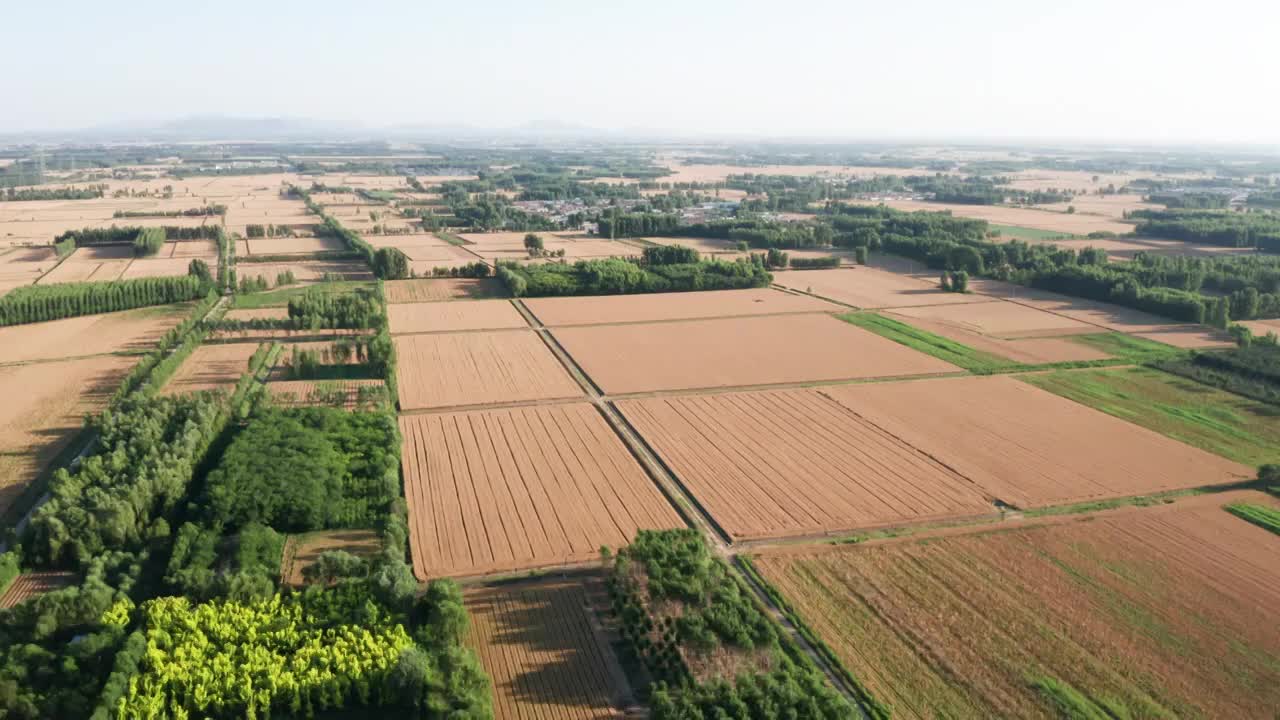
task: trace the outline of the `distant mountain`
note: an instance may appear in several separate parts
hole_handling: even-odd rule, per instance
[[[220,115],[194,115],[170,121],[143,131],[157,138],[199,140],[269,140],[292,139],[326,139],[338,137],[348,137],[359,132],[361,129],[308,118],[284,117],[240,117]]]

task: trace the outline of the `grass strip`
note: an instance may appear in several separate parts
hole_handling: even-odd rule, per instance
[[[866,312],[855,312],[838,315],[841,320],[870,331],[889,339],[972,372],[986,374],[1021,368],[1020,364],[996,355],[976,350],[960,343],[878,314]]]
[[[1280,536],[1280,510],[1270,507],[1246,503],[1237,503],[1224,506],[1226,510],[1240,518],[1265,529]]]

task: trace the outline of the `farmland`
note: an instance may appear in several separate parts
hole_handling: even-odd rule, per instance
[[[572,581],[550,582],[481,589],[467,593],[467,608],[473,620],[467,643],[475,649],[493,681],[495,697],[494,717],[498,720],[585,720],[621,716],[620,700],[629,695],[629,688],[618,687],[617,676],[621,671],[606,640],[594,624],[589,610],[589,591],[602,596],[598,581]]]
[[[464,279],[443,278],[439,279],[417,279],[391,281],[385,284],[388,304],[458,300],[465,299],[479,299],[504,296],[505,292],[498,281],[486,279]]]
[[[1028,383],[1188,444],[1239,462],[1254,465],[1280,462],[1280,420],[1272,406],[1199,384],[1193,381],[1146,368],[1052,373],[1025,377]]]
[[[944,463],[1002,502],[1021,508],[1035,507],[1238,482],[1252,476],[1252,468],[1221,458],[1006,376],[989,376],[841,386],[822,389],[823,393],[878,427]]]
[[[410,410],[577,397],[583,392],[537,335],[530,330],[496,331],[395,336],[394,340],[399,364],[399,399],[402,410]]]
[[[233,387],[243,374],[247,372],[249,359],[260,348],[257,343],[206,344],[200,346],[187,358],[165,385],[163,392],[169,394],[215,390],[228,390]]]
[[[76,580],[72,573],[53,571],[46,572],[32,572],[24,573],[16,577],[0,597],[0,609],[8,609],[24,601],[49,592],[74,585]]]
[[[814,390],[722,394],[618,401],[617,405],[733,541],[846,532],[851,530],[995,513],[995,505],[966,479],[944,465]]]
[[[34,324],[0,327],[0,363],[8,363],[77,357],[114,353],[141,352],[150,350],[166,331],[179,323],[190,310],[189,306],[163,306],[151,308],[95,315],[88,315]]]
[[[602,545],[616,547],[627,544],[639,528],[679,527],[680,519],[593,407],[578,403],[501,410],[401,416],[401,431],[405,439],[404,466],[406,498],[411,508],[411,533],[415,573],[423,579],[439,575],[474,574],[587,561],[597,557]]]
[[[927,280],[914,278],[867,267],[860,267],[855,269],[848,268],[802,271],[784,271],[775,273],[775,283],[783,287],[805,292],[857,308],[866,309],[961,304],[989,301],[986,297],[945,292],[939,289],[932,272]]]
[[[1273,257],[1260,250],[1084,233],[1121,226],[1152,186],[1123,187],[1175,159],[1140,150],[1118,156],[973,148],[702,146],[659,151],[644,145],[419,144],[406,136],[397,142],[239,142],[94,148],[71,170],[65,149],[43,145],[52,184],[25,146],[0,156],[0,225],[0,397],[0,510],[7,523],[0,584],[16,577],[0,616],[0,717],[134,717],[150,706],[201,717],[456,715],[469,718],[706,720],[755,714],[823,720],[899,717],[1252,717],[1277,705],[1277,500],[1258,491],[1276,485],[1279,439],[1270,348],[1191,354],[1232,342],[1221,326],[1238,319],[1264,329],[1280,307]],[[1197,174],[1236,205],[1280,175],[1244,158]],[[143,237],[109,227],[173,228]],[[879,200],[940,212],[896,213]],[[104,305],[141,309],[87,316]]]
[[[388,317],[393,334],[523,328],[528,326],[524,318],[508,300],[482,300],[468,303],[428,303],[394,304],[388,306]]]
[[[748,289],[687,293],[662,293],[643,295],[591,297],[541,298],[523,300],[526,306],[545,326],[559,326],[647,322],[707,318],[804,313],[838,311],[840,307],[818,299],[766,289]]]
[[[13,501],[68,444],[80,432],[85,414],[100,410],[133,364],[133,358],[115,356],[89,358],[0,367],[0,394],[5,400],[0,409],[0,499],[0,513],[6,512]]]
[[[640,324],[557,328],[552,333],[604,393],[617,394],[699,388],[732,387],[955,372],[955,366],[919,353],[822,313]]]
[[[901,718],[947,716],[1057,717],[1061,702],[1099,717],[1269,717],[1280,699],[1273,677],[1280,644],[1272,611],[1280,601],[1280,538],[1223,511],[1227,499],[1211,495],[1150,508],[1128,509],[1091,518],[1000,531],[942,535],[928,539],[767,554],[755,558],[756,565],[857,678]]]

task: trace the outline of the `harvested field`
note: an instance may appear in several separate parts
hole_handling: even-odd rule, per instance
[[[78,578],[76,574],[68,571],[45,571],[43,572],[25,572],[15,578],[0,598],[0,609],[8,609],[30,598],[77,584]]]
[[[909,212],[920,211],[936,212],[947,211],[958,217],[986,220],[993,224],[1019,226],[1068,234],[1085,235],[1091,232],[1112,232],[1118,234],[1132,232],[1134,223],[1122,222],[1108,217],[1078,213],[1070,214],[1039,209],[996,205],[973,205],[940,203],[929,201],[891,199],[880,201],[847,201],[853,204],[884,204],[892,208]]]
[[[939,288],[936,279],[920,280],[866,267],[774,272],[774,282],[780,286],[808,293],[859,308],[911,307],[915,306],[961,304],[983,302],[989,299],[977,295],[945,292]]]
[[[274,285],[277,276],[287,271],[293,272],[297,282],[314,282],[323,280],[326,275],[334,275],[343,280],[369,280],[373,278],[372,272],[365,263],[354,261],[316,261],[300,260],[295,262],[275,263],[237,263],[235,269],[239,278],[254,277],[264,278],[269,284]]]
[[[49,463],[54,460],[82,429],[85,415],[102,409],[135,362],[135,358],[108,355],[101,357],[0,367],[0,396],[4,401],[0,406],[0,514],[4,514],[26,486],[37,478]]]
[[[347,380],[294,380],[267,381],[265,388],[275,402],[281,406],[294,407],[316,406],[339,407],[350,410],[361,409],[361,388],[385,388],[384,381],[377,379],[351,379]]]
[[[495,329],[524,328],[529,326],[521,313],[508,300],[483,300],[469,303],[443,303],[439,302],[396,304],[388,306],[388,320],[392,334]]]
[[[522,300],[526,307],[545,325],[552,326],[627,323],[720,317],[841,311],[842,307],[814,298],[767,289],[734,290],[583,297],[539,298]]]
[[[964,477],[816,391],[808,389],[620,400],[615,405],[733,541],[843,533],[854,530],[995,513],[995,505]]]
[[[1158,331],[1138,333],[1134,336],[1177,347],[1188,349],[1205,349],[1234,347],[1235,343],[1231,336],[1225,332],[1208,327],[1192,325],[1187,325]]]
[[[248,370],[249,360],[259,347],[259,343],[218,343],[197,347],[163,387],[162,394],[171,395],[216,390],[231,390]]]
[[[266,307],[262,308],[241,308],[228,310],[223,317],[225,320],[244,321],[259,319],[263,320],[268,319],[274,320],[279,319],[287,319],[289,316],[287,307]]]
[[[394,247],[403,249],[407,248],[430,247],[452,247],[449,243],[431,233],[423,233],[397,235],[370,234],[362,237],[372,246],[376,248]]]
[[[1007,299],[1008,301],[1114,331],[1130,333],[1147,333],[1192,326],[1137,310],[1101,302],[1069,297],[1046,291],[1034,289],[993,280],[979,279],[970,283],[971,290],[989,296]]]
[[[182,257],[189,258],[201,258],[217,260],[218,250],[216,240],[184,240],[182,241],[170,241],[161,252],[162,256],[178,258]]]
[[[1227,513],[1220,506],[1231,500],[1274,502],[1255,492],[1181,499],[1172,505],[1127,509],[1084,519],[869,545],[773,552],[754,559],[757,567],[876,698],[890,706],[895,718],[974,717],[1059,718],[1064,695],[1076,698],[1073,707],[1102,708],[1093,717],[1271,718],[1280,702],[1274,659],[1280,655],[1280,628],[1273,613],[1280,604],[1280,538]]]
[[[491,279],[466,279],[442,278],[440,279],[416,279],[387,281],[384,285],[384,291],[388,303],[408,303],[490,298],[507,296],[505,289],[499,281]]]
[[[130,279],[152,277],[177,276],[184,276],[188,274],[190,259],[185,257],[171,258],[156,258],[138,258],[132,261],[121,275],[121,279]]]
[[[191,310],[191,305],[180,304],[103,314],[82,316],[38,323],[0,327],[0,364],[125,352],[144,352],[153,349],[164,333],[181,322]]]
[[[461,247],[445,244],[441,245],[430,245],[408,246],[400,248],[403,253],[420,268],[424,265],[430,265],[434,264],[445,267],[467,264],[482,260],[482,258]]]
[[[918,318],[935,322],[971,332],[1003,339],[1046,337],[1097,333],[1101,330],[1094,325],[1014,302],[992,301],[975,304],[907,308],[896,308],[892,313],[908,318]]]
[[[441,575],[471,575],[587,561],[598,558],[601,545],[617,548],[628,543],[638,529],[681,527],[680,518],[594,407],[586,402],[496,410],[404,416],[399,420],[405,441],[403,461],[415,574],[422,580]]]
[[[1251,466],[1280,462],[1280,417],[1273,406],[1201,384],[1189,379],[1147,368],[1044,373],[1024,376],[1025,381],[1071,400],[1134,423],[1187,444]]]
[[[378,533],[372,530],[347,529],[312,532],[304,535],[289,536],[284,549],[281,573],[281,581],[295,587],[305,585],[303,571],[315,562],[324,551],[344,551],[356,556],[370,559],[377,555],[382,546],[381,539]]]
[[[617,394],[698,388],[733,387],[956,372],[959,368],[823,314],[794,315],[560,328],[553,330],[555,337],[596,384],[606,393]]]
[[[471,622],[467,644],[474,648],[494,685],[494,720],[594,720],[623,717],[620,700],[631,695],[615,681],[621,672],[615,656],[591,615],[589,589],[596,595],[604,594],[598,579],[588,588],[579,582],[563,581],[474,590],[466,594],[466,603]]]
[[[57,262],[56,254],[52,247],[19,247],[0,254],[0,293],[21,285],[32,284],[43,274],[49,271]]]
[[[979,352],[991,354],[1017,363],[1036,364],[1083,361],[1104,360],[1110,357],[1107,353],[1083,343],[1066,338],[1051,337],[1010,339],[995,338],[949,323],[897,314],[893,311],[880,311],[883,316],[905,323],[920,330],[960,343]]]
[[[346,250],[346,246],[342,241],[335,238],[321,237],[280,237],[275,238],[258,238],[246,240],[248,255],[283,255],[294,254],[303,255],[321,252],[329,252]]]
[[[400,336],[394,339],[398,359],[399,397],[401,409],[407,410],[580,397],[582,390],[535,332],[521,330]]]
[[[1264,336],[1269,333],[1280,335],[1280,319],[1245,321],[1239,323],[1249,328],[1254,335],[1259,336]]]
[[[950,467],[991,496],[1019,508],[1041,507],[1236,482],[1254,475],[1251,468],[1215,456],[1007,376],[952,378],[912,382],[852,385],[824,388],[822,392],[873,424]]]

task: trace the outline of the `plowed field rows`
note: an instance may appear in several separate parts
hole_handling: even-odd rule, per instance
[[[734,541],[819,534],[952,517],[992,513],[996,508],[968,480],[921,452],[811,389],[617,401],[616,405]]]
[[[894,313],[911,318],[923,318],[981,334],[1001,338],[1018,338],[1049,337],[1076,334],[1096,333],[1102,331],[1099,327],[1080,321],[1035,308],[1011,302],[994,301],[978,304],[905,308],[896,309]]]
[[[48,571],[46,572],[32,572],[24,573],[15,578],[0,598],[0,609],[8,609],[29,598],[73,585],[76,581],[76,575],[70,572],[58,571]]]
[[[247,371],[250,358],[259,347],[259,343],[235,343],[203,345],[195,349],[164,386],[163,394],[170,395],[212,390],[230,390]]]
[[[472,330],[526,328],[528,324],[520,313],[508,300],[484,300],[474,302],[393,304],[388,306],[388,320],[393,334]]]
[[[394,338],[397,353],[399,398],[402,410],[422,409],[576,397],[582,394],[581,389],[538,336],[532,331],[508,331],[400,336]]]
[[[589,620],[586,595],[581,584],[566,582],[474,591],[466,597],[472,627],[467,641],[477,652],[481,662],[493,682],[495,720],[592,720],[623,717],[612,702],[619,694],[608,667],[617,660],[606,655]]]
[[[1173,505],[1128,509],[1087,519],[864,546],[784,551],[756,558],[756,565],[861,682],[899,718],[968,717],[1063,718],[1049,694],[1054,685],[1074,691],[1102,717],[1272,718],[1280,702],[1280,684],[1275,683],[1280,647],[1280,628],[1274,612],[1280,605],[1280,537],[1228,514],[1220,506],[1235,499],[1275,503],[1257,492],[1180,499]]]
[[[441,575],[479,574],[590,560],[598,556],[600,546],[625,546],[640,528],[680,527],[681,520],[593,406],[582,403],[460,413],[402,416],[400,420],[404,441],[403,461],[415,573],[423,579]]]
[[[360,389],[367,387],[384,387],[384,381],[375,379],[326,380],[325,381],[307,380],[291,380],[272,381],[266,382],[266,389],[276,403],[285,406],[297,407],[318,405],[331,406],[339,406],[345,409],[357,409],[360,404]]]
[[[0,363],[67,358],[118,352],[144,352],[152,350],[167,330],[180,323],[190,310],[189,304],[177,305],[85,316],[0,328]]]
[[[442,278],[440,279],[418,279],[389,281],[384,284],[384,290],[388,303],[423,302],[500,297],[506,295],[503,287],[497,280],[487,279],[466,279]]]
[[[843,310],[840,306],[814,298],[767,289],[738,290],[583,297],[540,298],[525,300],[524,304],[544,325],[553,326],[646,322],[687,319],[808,312],[831,312]]]
[[[1234,482],[1254,475],[1251,468],[1216,456],[1004,375],[823,388],[822,392],[865,419],[962,474],[990,495],[1017,507],[1038,507]]]
[[[118,355],[0,367],[0,513],[7,511],[13,501],[71,441],[82,428],[85,414],[101,410],[135,362],[133,358]]]
[[[615,394],[682,389],[744,386],[957,372],[954,366],[824,314],[813,314],[685,321],[661,323],[558,328],[552,332],[581,367],[606,393]]]
[[[867,267],[817,270],[775,272],[775,281],[778,285],[827,298],[859,308],[876,309],[880,308],[959,304],[969,304],[990,300],[981,296],[944,292],[938,286],[936,280],[921,280]]]

